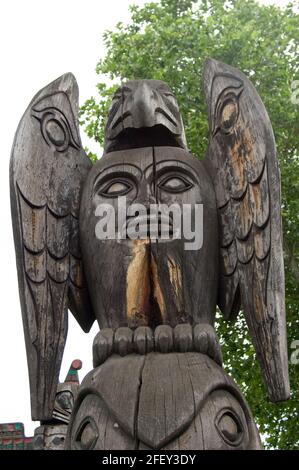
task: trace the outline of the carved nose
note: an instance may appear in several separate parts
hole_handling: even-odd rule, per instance
[[[156,202],[155,196],[151,193],[150,188],[142,188],[139,192],[134,202],[135,203],[141,204],[148,208],[150,204],[155,204]]]

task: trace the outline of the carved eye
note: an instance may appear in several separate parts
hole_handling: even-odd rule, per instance
[[[229,444],[234,446],[239,445],[243,438],[243,428],[241,424],[240,420],[235,413],[231,410],[222,410],[218,416],[216,420],[216,427],[219,433],[223,440]]]
[[[45,130],[49,139],[57,146],[61,146],[63,145],[65,141],[67,136],[66,135],[65,129],[59,121],[55,119],[51,119],[46,123],[45,128]]]
[[[226,100],[221,108],[220,114],[219,125],[222,131],[226,133],[230,132],[230,131],[234,126],[238,118],[239,111],[239,107],[236,99],[229,98],[231,99]]]
[[[173,105],[177,107],[177,102],[175,97],[173,93],[167,89],[163,88],[158,89],[159,92],[162,96],[164,98]]]
[[[177,175],[173,176],[168,176],[161,181],[158,185],[159,188],[172,193],[178,193],[189,190],[193,185],[191,182],[182,176],[178,176]]]
[[[229,134],[233,129],[238,119],[239,115],[239,98],[243,91],[243,87],[240,85],[232,90],[225,89],[218,98],[216,106],[213,131],[213,136],[215,136],[219,130],[224,134]]]
[[[58,109],[54,108],[49,108],[44,110],[34,110],[33,116],[40,122],[41,128],[41,132],[46,142],[50,146],[54,146],[58,152],[64,152],[70,145],[77,149],[80,148],[73,138],[67,120],[64,115]]]
[[[93,448],[94,447],[98,437],[98,431],[96,425],[92,419],[88,417],[81,425],[76,435],[75,442],[77,448],[84,450],[89,450]]]
[[[133,91],[127,86],[123,86],[119,88],[118,88],[114,94],[113,97],[113,101],[115,100],[117,101],[121,99],[127,97],[125,96]]]
[[[123,196],[129,192],[130,192],[133,186],[131,182],[124,180],[123,180],[118,179],[111,182],[111,181],[98,191],[99,194],[105,197],[114,197]]]
[[[167,91],[163,93],[166,98],[175,104],[177,104],[177,102],[175,97],[171,92],[167,92]]]

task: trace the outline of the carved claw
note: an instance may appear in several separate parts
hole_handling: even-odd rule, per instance
[[[114,336],[114,332],[112,329],[106,328],[97,333],[94,339],[93,344],[93,367],[96,367],[101,364],[111,355],[113,350]]]
[[[213,359],[217,363],[222,366],[222,355],[220,345],[216,333],[214,329],[211,325],[207,324],[197,324],[193,330],[194,338],[193,336],[194,345],[194,349],[197,351],[207,355]]]

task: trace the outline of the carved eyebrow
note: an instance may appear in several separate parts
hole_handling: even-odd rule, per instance
[[[189,176],[193,181],[193,182],[198,183],[198,178],[195,169],[191,166],[184,162],[180,162],[172,160],[161,160],[155,163],[155,177],[158,179],[163,176],[169,172],[170,173],[176,172],[185,175]],[[144,170],[146,177],[149,177],[152,172],[153,175],[153,169],[154,165],[151,162]]]
[[[189,168],[184,166],[179,166],[171,165],[169,166],[165,166],[161,168],[157,168],[156,172],[156,176],[157,180],[158,180],[168,174],[168,173],[174,175],[184,175],[188,177],[196,184],[197,180],[196,176],[193,170]]]
[[[175,96],[171,91],[169,88],[164,85],[160,85],[157,89],[157,90],[166,94],[174,97],[175,99]]]
[[[130,164],[126,164],[127,169],[126,167],[125,169],[123,164],[114,164],[114,165],[104,168],[95,176],[93,183],[93,187],[97,186],[98,181],[100,181],[103,179],[109,178],[110,176],[113,178],[115,174],[122,175],[126,175],[130,176],[134,178],[134,176],[140,178],[142,174],[141,170],[136,165]],[[131,171],[128,170],[131,169]]]

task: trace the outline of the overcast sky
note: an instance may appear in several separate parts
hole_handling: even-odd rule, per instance
[[[1,250],[0,291],[1,310],[0,321],[0,355],[1,367],[0,423],[19,421],[25,422],[26,435],[31,435],[38,424],[31,422],[29,388],[26,357],[20,309],[10,213],[8,172],[10,152],[14,134],[21,116],[36,92],[50,82],[64,73],[71,71],[76,77],[80,91],[80,104],[96,92],[95,87],[96,80],[95,67],[98,59],[104,55],[104,48],[101,40],[104,30],[113,28],[118,21],[126,22],[129,18],[128,6],[133,3],[140,5],[145,4],[144,0],[55,0],[48,1],[32,0],[4,0],[0,2],[1,94],[1,110],[0,114],[1,126],[0,189],[1,195],[0,242]],[[73,358],[80,358],[84,364],[80,379],[92,368],[91,353],[92,341],[97,331],[96,324],[88,335],[83,332],[70,315],[68,338],[61,371],[62,381]],[[269,0],[262,3],[288,4],[283,0]],[[83,145],[91,146],[81,131]]]

